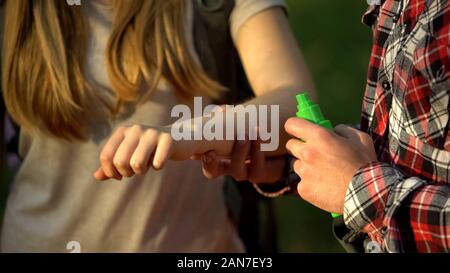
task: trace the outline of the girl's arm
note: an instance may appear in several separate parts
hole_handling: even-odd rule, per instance
[[[247,77],[256,96],[256,97],[245,104],[263,105],[280,105],[280,120],[279,124],[280,140],[280,147],[284,152],[284,147],[289,137],[283,128],[285,122],[291,117],[295,117],[296,107],[295,95],[304,91],[309,91],[312,98],[317,101],[317,95],[309,72],[289,24],[288,20],[282,8],[271,8],[257,14],[249,19],[240,27],[235,40],[236,46],[240,55]]]
[[[315,98],[314,88],[302,56],[290,29],[288,21],[281,8],[271,8],[259,13],[251,18],[240,28],[235,41],[249,81],[257,97],[247,102],[246,105],[279,105],[279,128],[271,128],[271,130],[278,130],[280,134],[280,140],[278,150],[265,155],[277,155],[285,153],[284,145],[288,138],[282,127],[289,117],[295,116],[296,108],[295,96],[297,92],[305,90],[312,91],[311,96]],[[219,155],[230,155],[235,141],[173,141],[168,129],[164,130],[157,130],[140,126],[118,129],[105,146],[100,157],[101,167],[94,176],[98,179],[114,178],[119,179],[123,176],[145,173],[150,166],[159,170],[168,159],[186,159],[195,154],[200,154],[214,149]]]
[[[257,97],[246,104],[280,104],[280,127],[290,117],[295,116],[296,107],[294,97],[299,91],[308,90],[313,98],[317,99],[311,79],[299,49],[293,36],[286,17],[280,8],[266,10],[249,19],[240,29],[237,34],[236,43],[249,80]],[[223,175],[229,175],[238,180],[248,180],[254,183],[273,182],[281,178],[281,174],[284,167],[284,160],[277,157],[268,158],[269,154],[255,151],[253,140],[251,144],[241,145],[235,145],[231,156],[233,160],[225,161],[213,151],[201,156],[196,156],[195,159],[202,159],[203,165],[203,171],[206,177],[211,178]],[[287,137],[284,130],[280,129],[280,148],[284,148]],[[251,158],[250,162],[246,161],[248,156]]]

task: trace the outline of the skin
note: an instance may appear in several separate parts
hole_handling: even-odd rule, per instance
[[[298,192],[303,199],[316,206],[322,209],[330,212],[342,214],[346,192],[348,188],[352,178],[359,168],[369,163],[377,161],[376,154],[372,139],[369,135],[360,131],[344,125],[340,125],[336,126],[334,131],[327,130],[310,122],[303,119],[291,118],[286,122],[285,127],[286,131],[294,137],[287,142],[286,147],[289,152],[298,159],[294,162],[294,170],[302,179],[297,188]]]
[[[297,118],[290,118],[285,125],[285,129],[293,138],[287,142],[286,149],[297,159],[293,165],[295,171],[302,179],[297,188],[299,195],[306,201],[326,211],[342,214],[346,192],[353,177],[359,168],[377,160],[372,138],[365,133],[345,125],[337,125],[333,131],[327,130],[306,120]],[[248,180],[254,183],[273,182],[281,178],[284,163],[283,159],[266,159],[263,153],[257,149],[253,149],[257,142],[236,144],[233,153],[234,162],[224,160],[213,152],[209,152],[202,156],[203,162],[203,170],[206,176],[211,178],[226,174],[232,176],[238,180]],[[254,164],[249,163],[246,159],[249,155]]]
[[[294,164],[294,170],[303,179],[298,185],[298,193],[303,199],[316,206],[327,211],[342,214],[345,196],[351,180],[359,168],[371,162],[377,161],[375,150],[371,137],[365,133],[344,125],[337,125],[334,131],[330,131],[304,120],[296,118],[289,118],[285,125],[285,129],[293,138],[287,142],[286,149],[297,158]],[[268,157],[255,147],[258,144],[245,142],[236,144],[232,152],[233,160],[225,160],[214,151],[210,151],[202,155],[197,155],[192,158],[203,160],[203,171],[206,177],[212,178],[224,175],[230,175],[238,180],[248,180],[254,183],[275,182],[281,178],[284,165],[284,159],[277,157]],[[296,105],[290,105],[291,109],[296,109]],[[247,34],[242,36],[243,40],[247,38]],[[261,66],[262,71],[267,67]],[[295,102],[292,98],[289,102]],[[246,31],[244,27],[242,31]]]
[[[316,97],[311,79],[284,12],[279,8],[272,8],[259,13],[248,20],[239,30],[236,40],[236,45],[246,73],[256,97],[245,104],[260,105],[280,105],[280,124],[284,124],[287,119],[295,114],[296,108],[295,95],[300,91],[309,90],[312,97]],[[100,168],[93,174],[97,180],[120,179],[138,174],[145,174],[150,168],[161,169],[168,159],[182,160],[187,159],[195,155],[202,154],[212,151],[222,156],[229,156],[233,157],[234,141],[172,141],[170,134],[170,126],[163,128],[152,128],[137,125],[130,127],[121,127],[114,133],[105,145],[100,155]],[[284,144],[289,136],[279,127],[280,133],[280,149],[273,153],[263,155],[264,160],[255,161],[248,166],[268,167],[264,164],[276,166],[281,166],[282,158],[275,158],[273,162],[265,157],[285,154]],[[258,171],[249,171],[245,173],[240,173],[239,177],[242,179]],[[263,179],[254,175],[255,181]],[[278,175],[271,175],[271,181]]]

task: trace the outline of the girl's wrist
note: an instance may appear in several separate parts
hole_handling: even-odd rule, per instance
[[[285,163],[283,172],[282,176],[280,180],[274,183],[266,184],[252,184],[257,192],[262,195],[269,198],[274,198],[288,194],[293,194],[291,193],[297,194],[297,186],[301,179],[295,172],[293,169],[293,164],[294,158],[290,155],[285,155]]]

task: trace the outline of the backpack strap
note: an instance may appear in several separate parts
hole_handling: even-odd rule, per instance
[[[246,77],[238,54],[230,34],[230,30],[229,19],[235,5],[235,0],[194,0],[194,43],[201,62],[206,72],[210,77],[229,89],[230,92],[222,103],[236,104],[254,96]]]

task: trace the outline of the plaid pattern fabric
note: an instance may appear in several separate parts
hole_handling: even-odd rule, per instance
[[[376,8],[372,7],[364,16],[363,21],[373,23],[374,42],[369,66],[366,89],[363,104],[361,129],[367,132],[373,138],[379,162],[369,164],[360,169],[353,178],[346,195],[344,210],[344,219],[349,228],[365,232],[388,252],[450,252],[450,134],[449,130],[450,56],[450,8],[448,0],[385,0]]]

